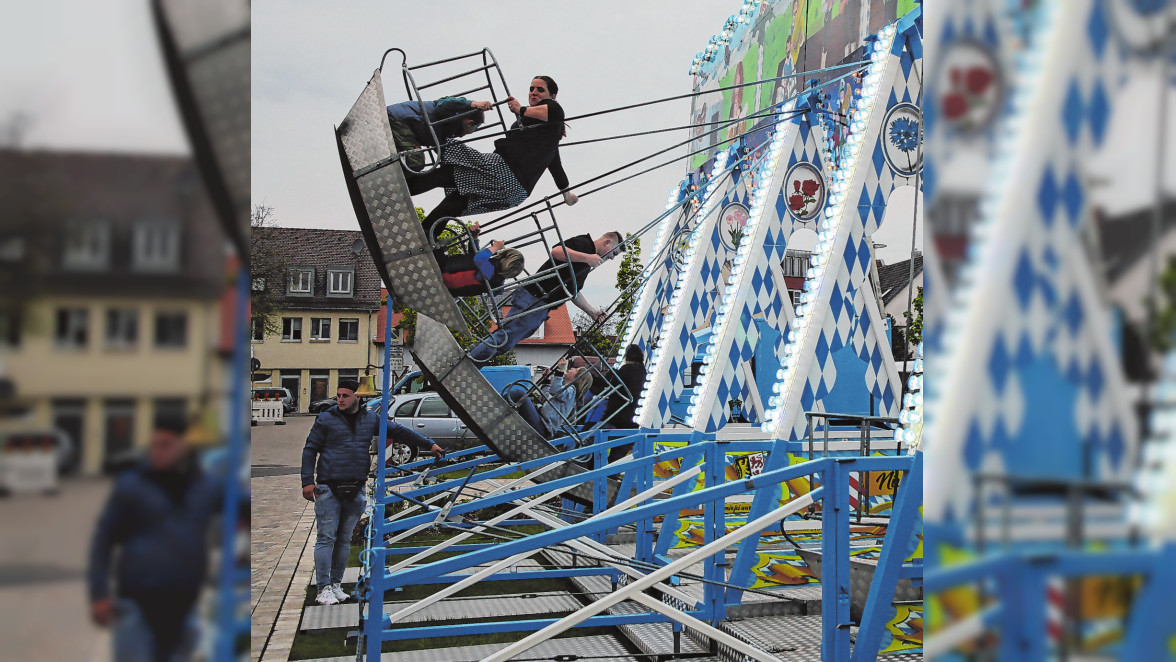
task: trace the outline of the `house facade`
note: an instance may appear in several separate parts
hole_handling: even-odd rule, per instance
[[[253,386],[282,386],[288,388],[299,412],[307,413],[310,402],[333,396],[341,379],[356,379],[368,370],[375,374],[375,365],[383,361],[373,343],[381,297],[379,276],[359,231],[271,227],[263,229],[264,239],[284,267],[281,282],[268,282],[263,278],[254,278],[251,287],[254,293],[268,293],[278,298],[280,311],[275,315],[276,329],[268,333],[261,319],[253,318],[251,325],[252,356],[260,362],[261,369],[253,373]]]
[[[227,397],[228,353],[220,317],[228,282],[227,247],[193,162],[181,157],[48,152],[0,151],[0,209],[0,361],[10,386],[0,425],[0,431],[61,429],[78,449],[74,468],[89,475],[113,468],[146,443],[154,425],[166,420],[185,420],[201,409]]]

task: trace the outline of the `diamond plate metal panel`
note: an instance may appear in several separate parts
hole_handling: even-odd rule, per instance
[[[394,296],[404,304],[443,323],[455,331],[469,335],[470,331],[453,298],[442,283],[440,270],[431,252],[431,245],[415,211],[401,167],[394,159],[396,152],[386,111],[380,75],[378,69],[336,132],[344,173],[355,212],[369,249],[383,278]],[[359,175],[354,174],[381,163],[385,164]]]
[[[249,257],[250,161],[250,57],[249,6],[244,0],[209,3],[198,0],[160,0],[152,3],[167,68],[195,157],[219,217],[230,239],[246,262]]]
[[[416,340],[412,352],[423,373],[437,386],[438,392],[455,413],[470,429],[502,458],[518,462],[553,456],[557,451],[523,419],[489,383],[473,361],[469,359],[445,327],[424,314],[418,316]],[[536,482],[544,482],[584,472],[584,468],[572,462],[565,462],[562,468],[553,469],[535,478]],[[568,497],[585,504],[592,504],[592,485],[586,482],[567,493]],[[608,501],[613,503],[617,490],[617,481],[609,481]]]

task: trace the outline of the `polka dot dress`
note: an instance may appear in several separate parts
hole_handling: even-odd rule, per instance
[[[456,192],[466,197],[467,203],[465,214],[477,214],[504,210],[519,206],[526,200],[528,193],[517,180],[514,174],[498,153],[483,154],[462,143],[448,141],[443,150],[442,162],[453,166],[456,188],[445,188],[446,196]]]

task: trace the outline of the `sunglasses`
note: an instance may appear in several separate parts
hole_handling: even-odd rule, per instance
[[[537,87],[533,86],[529,88],[529,91],[534,92],[547,92],[546,88],[542,87]]]

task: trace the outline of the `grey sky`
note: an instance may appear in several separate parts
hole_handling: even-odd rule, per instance
[[[273,206],[280,225],[357,229],[342,177],[331,127],[343,118],[389,46],[403,48],[413,65],[488,48],[496,55],[514,96],[522,98],[533,75],[551,75],[560,85],[559,101],[570,115],[690,92],[689,62],[741,3],[704,1],[563,3],[559,2],[365,2],[328,7],[323,3],[266,1],[253,3],[253,200]],[[685,173],[684,162],[587,198],[573,208],[561,208],[558,218],[564,235],[590,232],[595,236],[606,230],[634,231],[662,211],[667,192]],[[685,138],[685,131],[561,149],[563,163],[573,184]],[[570,123],[569,141],[688,123],[689,99]],[[599,306],[612,299],[616,260],[588,279],[587,296]],[[397,56],[390,56],[384,80],[388,104],[405,99]],[[416,197],[417,204],[429,211],[441,198],[439,190]],[[531,201],[556,190],[549,176],[544,176]],[[492,150],[488,141],[478,144],[482,151]],[[686,153],[684,147],[661,159]]]

